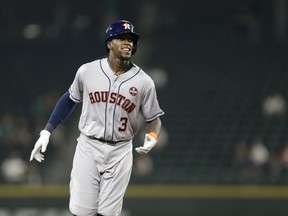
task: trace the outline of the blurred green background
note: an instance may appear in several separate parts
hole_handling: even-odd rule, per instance
[[[233,209],[240,214],[244,214],[242,206],[246,206],[245,215],[282,215],[286,211],[288,175],[288,117],[287,113],[288,49],[288,2],[284,0],[181,0],[174,2],[159,0],[136,1],[128,0],[86,1],[64,0],[35,1],[0,0],[0,96],[1,100],[0,115],[0,216],[40,214],[28,206],[40,197],[44,199],[38,206],[54,207],[61,203],[59,212],[46,211],[45,215],[69,215],[66,204],[68,195],[67,190],[76,139],[79,133],[77,127],[81,105],[79,105],[69,119],[54,132],[47,150],[45,163],[29,162],[30,153],[57,100],[69,87],[79,66],[85,63],[106,55],[104,37],[107,26],[119,19],[126,19],[132,22],[141,36],[137,52],[132,60],[151,76],[156,83],[159,102],[166,115],[162,116],[163,128],[157,147],[148,155],[140,156],[134,153],[134,167],[131,180],[132,192],[127,193],[127,207],[123,212],[123,216],[140,214],[130,209],[141,206],[142,198],[149,207],[152,199],[159,199],[159,205],[171,207],[170,202],[178,204],[166,212],[152,211],[159,215],[174,215],[179,211],[186,211],[187,215],[210,215],[211,211],[219,215],[232,215]],[[157,185],[157,194],[167,194],[166,199],[161,196],[156,198],[150,193],[141,198],[142,186]],[[135,147],[143,143],[143,134],[139,133],[134,141]],[[30,203],[29,194],[35,187],[44,192],[33,194]],[[237,200],[236,204],[222,197],[223,193]],[[16,206],[26,209],[20,213],[10,209]],[[267,210],[251,211],[256,206],[265,206]],[[174,185],[182,196],[173,197]],[[54,203],[48,200],[50,196],[60,200]],[[188,186],[187,195],[183,192],[182,185]],[[203,202],[212,209],[198,207]],[[23,189],[22,196],[16,194]],[[60,193],[54,193],[54,189],[59,189]],[[140,195],[130,197],[129,193]],[[158,185],[167,186],[159,189]],[[242,189],[247,185],[253,187]],[[228,205],[230,210],[224,211]]]

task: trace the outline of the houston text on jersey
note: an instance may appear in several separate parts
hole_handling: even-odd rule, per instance
[[[91,104],[102,102],[106,103],[107,101],[110,103],[115,104],[123,108],[125,111],[129,113],[133,111],[136,106],[136,105],[123,95],[113,92],[112,92],[109,97],[109,92],[107,91],[98,91],[94,92],[90,92],[89,94],[89,97]]]

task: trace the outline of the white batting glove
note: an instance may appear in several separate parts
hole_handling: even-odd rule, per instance
[[[136,148],[134,149],[140,154],[146,154],[156,145],[157,141],[154,137],[148,134],[145,135],[144,145]]]
[[[38,162],[40,162],[44,161],[44,155],[41,153],[44,153],[46,150],[47,146],[49,142],[49,139],[51,134],[50,132],[46,130],[42,130],[40,133],[40,136],[36,143],[35,142],[34,148],[31,153],[30,160],[31,161],[32,161],[34,157]]]

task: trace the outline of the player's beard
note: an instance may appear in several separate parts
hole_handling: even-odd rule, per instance
[[[122,60],[126,60],[126,61],[131,59],[133,47],[131,46],[129,50],[124,50],[124,47],[123,47],[119,49],[120,59]]]
[[[126,61],[130,60],[132,55],[131,56],[131,52],[128,53],[130,54],[123,54],[125,53],[122,54],[121,52],[120,56],[119,56],[122,61]]]
[[[120,59],[123,61],[129,61],[131,59],[131,55],[128,57],[124,56],[120,56]]]

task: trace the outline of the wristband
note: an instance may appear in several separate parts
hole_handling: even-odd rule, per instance
[[[154,138],[155,138],[156,141],[158,138],[158,137],[157,133],[153,132],[149,132],[148,134]]]

